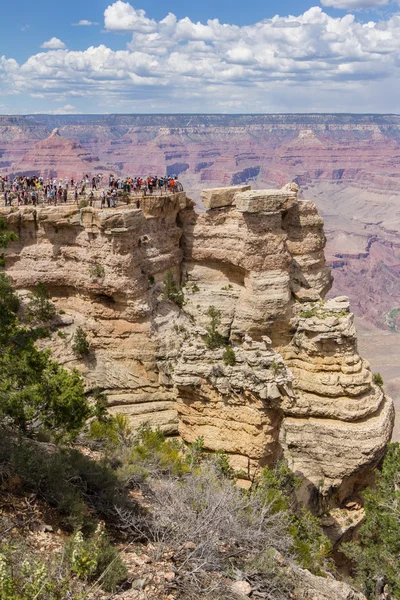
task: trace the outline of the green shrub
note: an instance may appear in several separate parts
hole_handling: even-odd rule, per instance
[[[318,518],[314,516],[306,509],[302,509],[298,516],[292,516],[292,524],[290,528],[290,532],[293,538],[293,547],[299,564],[313,573],[313,574],[323,576],[326,571],[331,565],[330,555],[332,550],[332,545],[329,539],[324,535]]]
[[[274,467],[264,467],[259,477],[255,478],[252,484],[252,488],[258,489],[262,496],[266,498],[276,512],[290,509],[292,504],[294,504],[294,491],[300,484],[300,480],[289,468],[285,460],[277,462]]]
[[[281,365],[275,361],[274,361],[270,363],[269,368],[275,375],[279,373],[279,372],[282,367],[282,365]]]
[[[148,281],[151,286],[154,285],[155,281],[155,279],[154,275],[149,275],[148,277]]]
[[[301,312],[300,315],[301,318],[310,318],[316,315],[315,310],[305,310]]]
[[[228,366],[234,366],[236,363],[236,355],[232,347],[231,346],[227,346],[223,354],[223,359],[224,363]]]
[[[89,204],[87,199],[85,198],[84,198],[79,201],[78,209],[79,208],[80,209],[88,207]]]
[[[117,414],[117,415],[94,420],[90,423],[88,433],[89,439],[101,443],[99,444],[109,451],[112,451],[122,445],[126,447],[131,443],[132,432],[129,426],[128,418],[122,414]]]
[[[223,477],[230,479],[234,479],[236,475],[235,471],[232,467],[230,463],[228,455],[222,450],[218,450],[210,455],[208,459],[213,465],[217,473],[218,473]]]
[[[88,355],[90,351],[90,346],[85,331],[80,327],[78,327],[74,335],[72,349],[75,354],[79,357],[83,357]]]
[[[104,278],[105,274],[105,270],[103,266],[102,265],[98,263],[94,263],[89,266],[88,271],[91,278],[96,279]]]
[[[206,314],[210,317],[210,321],[206,328],[208,333],[205,337],[205,342],[207,347],[212,350],[224,345],[225,343],[225,338],[219,333],[218,328],[221,323],[221,312],[213,306],[210,306]]]
[[[373,376],[373,383],[379,386],[383,386],[383,379],[380,373],[374,373]]]
[[[164,280],[164,297],[169,300],[173,302],[180,308],[182,308],[184,303],[184,296],[183,291],[179,287],[175,281],[173,275],[171,271],[168,271]]]
[[[396,443],[390,443],[380,471],[376,471],[376,482],[374,488],[369,489],[363,493],[365,514],[365,520],[359,531],[359,542],[353,542],[342,545],[341,550],[353,561],[355,580],[369,600],[375,600],[377,591],[382,591],[386,585],[391,598],[400,598],[400,573],[399,566],[400,544],[400,445]]]
[[[38,554],[34,554],[28,547],[14,542],[13,544],[0,546],[0,600],[82,600],[82,586],[76,584],[60,560],[57,565],[54,556],[43,559]]]
[[[135,438],[124,459],[124,463],[143,468],[150,474],[168,474],[176,476],[181,476],[189,471],[189,467],[182,451],[182,445],[178,442],[174,440],[167,440],[160,429],[153,429],[144,424],[138,431]]]
[[[11,279],[3,273],[0,273],[0,341],[3,346],[9,343],[11,336],[14,332],[14,328],[17,323],[17,319],[16,314],[18,311],[20,304],[19,298],[15,293],[11,285]]]
[[[50,295],[47,289],[43,283],[39,283],[31,294],[29,300],[26,312],[26,321],[31,324],[36,325],[47,325],[56,314],[56,308],[53,302],[50,301]]]
[[[84,391],[83,381],[77,371],[68,371],[50,359],[49,351],[38,350],[35,344],[39,334],[37,329],[31,329],[21,326],[17,317],[19,302],[13,291],[8,278],[0,274],[0,395],[0,417],[26,434],[34,436],[40,431],[52,431],[57,438],[70,437],[77,434],[91,413],[90,405]]]
[[[60,516],[63,526],[70,529],[89,526],[93,523],[93,520],[106,519],[110,525],[118,528],[120,523],[119,510],[132,515],[138,514],[138,506],[126,493],[115,472],[105,462],[98,462],[73,449],[68,448],[50,451],[45,445],[16,439],[1,430],[0,445],[0,462],[5,470],[20,481],[20,489],[25,493],[33,493],[53,507]]]
[[[125,580],[127,576],[127,570],[117,551],[110,543],[110,539],[104,529],[104,525],[99,524],[95,532],[92,536],[85,538],[82,531],[78,531],[67,545],[66,550],[67,558],[71,571],[76,574],[79,578],[87,582],[98,582],[103,589],[108,592],[115,592],[119,584]]]

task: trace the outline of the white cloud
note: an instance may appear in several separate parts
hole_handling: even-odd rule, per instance
[[[391,0],[321,0],[321,4],[324,6],[347,10],[367,9],[376,8],[381,6],[385,6],[389,4]]]
[[[151,33],[157,29],[157,21],[147,18],[145,11],[141,9],[137,10],[128,3],[121,0],[117,0],[114,4],[110,5],[104,12],[105,24],[106,29],[113,31],[137,31],[143,33]]]
[[[53,37],[51,39],[43,43],[40,47],[44,49],[53,49],[51,50],[60,49],[65,49],[66,45],[59,38]]]
[[[248,26],[221,23],[216,19],[196,23],[187,18],[179,19],[171,13],[159,21],[150,18],[145,11],[133,8],[129,3],[118,0],[106,8],[104,16],[107,31],[130,32],[132,37],[125,50],[114,50],[104,44],[79,51],[66,50],[63,42],[50,40],[45,47],[52,51],[35,54],[21,64],[12,58],[0,57],[0,83],[3,94],[29,94],[43,103],[49,100],[64,103],[79,97],[79,107],[84,106],[91,112],[136,111],[143,112],[198,111],[232,110],[246,112],[311,110],[332,111],[397,111],[396,94],[400,72],[398,33],[400,29],[400,16],[394,15],[382,21],[359,22],[353,14],[333,18],[316,6],[297,16],[276,16]]]
[[[73,23],[73,26],[91,26],[98,25],[99,23],[84,19],[77,22],[78,23]]]

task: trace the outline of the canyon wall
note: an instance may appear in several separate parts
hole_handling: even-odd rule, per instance
[[[99,387],[107,393],[111,411],[126,414],[134,427],[147,422],[191,442],[201,435],[208,450],[225,450],[235,468],[247,476],[261,465],[272,464],[284,454],[293,470],[302,472],[309,497],[314,493],[346,499],[380,460],[393,427],[393,403],[374,382],[367,363],[359,357],[353,319],[346,297],[323,301],[332,281],[324,256],[325,238],[322,221],[313,202],[298,200],[298,187],[294,183],[279,190],[252,190],[247,186],[204,191],[203,200],[208,212],[199,215],[185,193],[140,199],[140,206],[101,210],[65,206],[4,208],[1,213],[19,236],[6,252],[7,271],[22,294],[43,281],[61,312],[56,319],[61,336],[54,333],[50,348],[61,363],[81,369],[89,388]],[[87,358],[78,361],[72,350],[72,338],[79,325],[87,333],[92,350]],[[182,309],[165,296],[163,283],[168,272],[183,286],[184,302]],[[206,344],[210,329],[210,306],[218,317],[218,333],[224,343]]]
[[[355,313],[378,327],[397,331],[400,327],[400,265],[400,225],[398,208],[400,200],[400,117],[395,115],[371,115],[287,114],[283,115],[40,115],[0,117],[0,174],[27,173],[81,177],[85,174],[110,173],[138,176],[178,174],[192,198],[200,203],[200,192],[205,187],[251,184],[253,188],[281,187],[286,181],[296,181],[307,196],[315,201],[324,219],[328,238],[327,257],[335,275],[333,294],[344,293],[350,297]],[[58,135],[52,135],[53,128],[58,128]]]

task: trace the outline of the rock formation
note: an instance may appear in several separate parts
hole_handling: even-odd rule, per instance
[[[15,165],[15,172],[23,174],[29,173],[36,174],[40,173],[44,177],[50,177],[54,176],[63,177],[75,177],[79,180],[88,172],[92,171],[99,159],[93,156],[86,150],[81,147],[79,143],[62,137],[56,127],[52,132],[50,136],[36,143],[33,148],[26,153]]]
[[[71,207],[28,207],[3,209],[2,213],[20,238],[6,250],[7,270],[19,290],[29,290],[39,281],[45,283],[58,307],[66,313],[58,317],[68,339],[54,335],[51,346],[58,359],[70,366],[79,366],[89,387],[99,386],[107,392],[111,411],[126,413],[135,426],[146,421],[191,442],[202,435],[206,449],[226,451],[236,469],[248,477],[259,465],[272,464],[284,454],[293,469],[302,472],[308,497],[317,491],[329,498],[335,490],[339,501],[349,497],[380,459],[391,434],[394,415],[391,401],[374,382],[367,363],[358,356],[355,330],[347,298],[323,301],[333,281],[325,263],[323,222],[312,202],[298,200],[295,184],[279,190],[252,190],[247,186],[204,191],[203,200],[209,211],[197,215],[185,193],[140,199],[140,206],[101,210]],[[88,358],[79,362],[71,351],[71,337],[79,325],[88,333],[92,350]],[[184,304],[182,310],[163,295],[163,282],[169,270],[184,287]],[[209,344],[211,305],[218,320],[218,337],[230,345]]]

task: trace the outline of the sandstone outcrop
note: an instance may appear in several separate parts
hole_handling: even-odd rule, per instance
[[[359,484],[360,473],[366,476],[381,458],[393,426],[393,403],[374,382],[367,363],[358,356],[355,330],[347,298],[323,301],[333,281],[325,262],[323,222],[313,202],[297,200],[297,187],[291,184],[280,190],[251,190],[240,188],[205,193],[212,208],[206,213],[197,215],[185,194],[140,199],[140,208],[97,209],[69,207],[29,207],[4,209],[2,213],[20,238],[6,251],[7,271],[20,290],[29,290],[39,281],[45,283],[58,307],[66,312],[59,319],[67,338],[54,336],[51,347],[59,360],[82,371],[89,387],[101,387],[108,395],[111,411],[127,413],[134,427],[146,421],[191,442],[201,435],[208,450],[224,450],[244,477],[252,474],[260,465],[272,464],[284,454],[293,469],[302,472],[309,499],[316,492],[329,498],[336,489],[339,500],[348,497]],[[79,325],[87,331],[92,350],[88,358],[79,362],[71,351],[71,337]],[[182,309],[165,297],[162,285],[168,271],[183,285],[184,303]],[[226,340],[221,346],[208,344],[211,305],[219,319],[218,334]]]
[[[176,224],[177,212],[189,202],[184,195],[177,194],[171,201],[158,198],[142,200],[143,209],[98,210],[65,206],[42,208],[26,207],[3,211],[11,227],[18,233],[19,240],[11,246],[7,255],[8,271],[19,289],[32,289],[40,280],[47,286],[59,308],[66,312],[64,331],[68,336],[66,341],[54,336],[52,347],[58,359],[69,366],[77,366],[84,373],[88,387],[99,386],[107,392],[111,410],[128,414],[134,426],[149,420],[169,433],[177,432],[177,418],[175,393],[159,385],[156,363],[158,345],[152,334],[158,304],[161,312],[174,315],[174,307],[161,305],[157,301],[157,287],[169,269],[177,273],[183,256],[179,244],[183,232]],[[78,361],[71,350],[71,337],[78,326],[83,326],[88,335],[92,349],[90,357],[84,362]]]
[[[374,384],[368,363],[358,355],[356,333],[353,314],[349,312],[349,303],[345,296],[323,302],[299,304],[294,306],[294,316],[292,320],[293,337],[290,343],[282,352],[286,364],[294,376],[293,387],[296,397],[295,402],[283,401],[282,406],[285,416],[281,432],[281,442],[294,469],[306,474],[308,479],[324,494],[333,488],[338,488],[338,499],[343,499],[352,492],[351,474],[369,467],[371,456],[382,456],[393,427],[394,413],[392,402],[385,394],[380,386]]]

